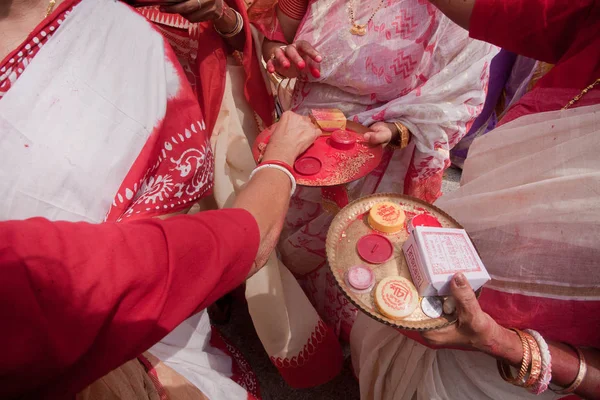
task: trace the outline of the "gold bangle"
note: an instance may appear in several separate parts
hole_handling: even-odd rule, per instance
[[[532,353],[531,348],[527,339],[524,333],[517,329],[511,329],[516,332],[521,340],[524,352],[524,354],[521,366],[519,373],[515,379],[512,383],[516,385],[521,384],[525,382],[525,377],[530,367],[532,357]]]
[[[398,131],[400,136],[399,141],[399,149],[403,149],[408,146],[408,145],[410,138],[410,132],[406,126],[398,122],[393,122],[393,123]]]
[[[559,394],[570,394],[576,391],[583,381],[587,373],[587,364],[583,353],[578,347],[565,343],[567,345],[575,350],[579,358],[579,368],[578,373],[574,381],[567,387],[563,389],[556,389],[550,388],[554,393]]]
[[[523,382],[526,375],[529,370],[530,365],[531,361],[531,350],[528,342],[523,332],[517,329],[510,329],[518,335],[521,341],[523,352],[523,356],[521,366],[518,374],[515,378],[512,373],[508,364],[502,361],[498,360],[497,365],[499,372],[503,380],[514,385],[520,386],[520,383]]]
[[[523,387],[528,388],[532,386],[539,380],[541,373],[542,362],[541,357],[541,352],[539,346],[533,336],[523,331],[523,334],[528,342],[529,346],[531,350],[531,365],[529,373],[529,378],[524,382]]]

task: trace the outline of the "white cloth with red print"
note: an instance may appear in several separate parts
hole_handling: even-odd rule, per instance
[[[320,79],[308,76],[296,83],[291,106],[293,110],[303,113],[315,108],[340,108],[348,118],[367,126],[379,121],[400,122],[409,128],[415,148],[413,159],[404,165],[405,170],[401,171],[395,165],[380,185],[391,191],[408,194],[432,202],[440,195],[443,170],[449,166],[449,151],[466,133],[483,106],[486,94],[490,61],[498,51],[495,46],[469,38],[468,32],[452,22],[426,0],[387,0],[368,25],[366,36],[351,35],[347,1],[338,0],[315,0],[310,3],[294,40],[304,40],[313,45],[323,57]],[[366,2],[353,5],[357,23],[366,23],[373,10]]]
[[[387,0],[368,26],[366,36],[351,35],[346,2],[338,0],[318,0],[311,2],[295,39],[310,42],[323,56],[320,79],[309,77],[295,84],[291,109],[307,114],[311,108],[340,108],[348,118],[367,126],[379,121],[401,122],[410,129],[412,136],[410,145],[402,151],[396,150],[389,161],[365,178],[334,190],[345,192],[332,199],[340,207],[355,199],[377,192],[405,193],[432,202],[440,195],[443,172],[450,164],[449,151],[466,133],[484,104],[487,88],[489,65],[497,50],[494,46],[468,38],[467,32],[450,21],[426,0]],[[325,240],[333,215],[324,209],[322,190],[315,188],[302,188],[292,200],[279,249],[282,261],[295,274],[322,318],[340,334],[347,339],[357,310],[341,293],[326,265]],[[355,9],[357,23],[365,23],[372,11],[369,7]]]
[[[195,96],[171,48],[149,22],[123,3],[112,0],[64,0],[53,14],[40,23],[20,47],[9,54],[0,64],[0,184],[1,201],[0,219],[23,219],[32,217],[96,223],[156,216],[183,210],[211,192],[213,181],[213,155],[202,112]],[[182,345],[161,359],[192,381],[209,397],[216,400],[253,398],[246,390],[229,378],[233,373],[231,356],[209,345],[210,331],[207,316],[203,312],[183,323],[165,342],[165,346]],[[199,346],[190,349],[190,342]]]

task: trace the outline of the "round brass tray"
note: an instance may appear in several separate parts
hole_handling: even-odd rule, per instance
[[[367,223],[368,211],[376,204],[383,201],[389,201],[399,204],[406,213],[406,223],[417,214],[428,213],[436,217],[444,228],[463,228],[460,224],[447,214],[438,208],[419,199],[408,196],[389,193],[371,195],[357,200],[344,207],[335,217],[328,232],[326,243],[327,258],[332,272],[338,285],[347,298],[360,310],[381,323],[407,330],[426,330],[437,329],[450,325],[456,321],[456,315],[446,315],[433,319],[425,315],[419,307],[409,316],[401,320],[393,320],[381,314],[375,306],[374,297],[375,289],[368,293],[357,293],[351,290],[346,282],[345,277],[347,270],[354,265],[361,264],[368,266],[373,272],[375,276],[375,285],[385,277],[399,275],[412,281],[402,249],[402,246],[409,236],[405,226],[399,233],[384,235],[393,243],[394,253],[390,260],[382,264],[371,264],[361,259],[356,251],[356,243],[364,235],[375,232]]]

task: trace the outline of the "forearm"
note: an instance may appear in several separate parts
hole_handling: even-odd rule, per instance
[[[569,346],[562,343],[549,341],[548,343],[552,359],[552,383],[564,387],[568,387],[575,379],[579,370],[579,359],[577,353]],[[587,399],[600,399],[600,351],[590,348],[582,349],[587,366],[587,372],[585,378],[576,392],[580,397]]]
[[[236,28],[237,22],[237,18],[236,13],[233,8],[224,5],[223,13],[222,16],[214,21],[214,25],[217,30],[222,33],[225,34],[232,32]],[[234,50],[243,51],[245,44],[245,36],[243,28],[240,33],[232,37],[222,37]]]
[[[260,233],[260,243],[254,267],[250,270],[249,277],[262,267],[275,247],[283,225],[284,218],[289,206],[291,183],[289,177],[279,170],[266,168],[257,172],[244,189],[238,194],[233,206],[237,208],[243,208],[252,214],[256,218]]]
[[[556,63],[569,49],[578,31],[591,24],[597,23],[593,17],[598,8],[596,0],[571,0],[567,2],[562,0],[429,0],[448,17],[462,27],[468,30],[471,37],[494,44],[512,52],[549,63]]]
[[[476,0],[430,0],[430,2],[449,18],[457,24],[467,30],[469,29],[471,14],[472,14],[474,5]]]
[[[144,351],[196,311],[205,307],[243,282],[258,248],[258,229],[251,215],[242,210],[221,210],[190,216],[178,216],[165,221],[150,219],[119,224],[109,223],[98,224],[55,222],[40,219],[0,222],[0,265],[4,273],[0,288],[0,303],[7,305],[0,312],[6,327],[0,334],[3,344],[4,361],[0,363],[0,372],[5,378],[0,394],[2,398],[26,391],[33,391],[50,382],[61,390],[76,392],[107,372]],[[106,348],[116,349],[107,354]]]
[[[262,48],[264,60],[268,60],[273,55],[276,49],[289,43],[292,43],[295,37],[298,28],[301,21],[297,20],[291,18],[285,14],[277,6],[277,17],[279,21],[284,36],[288,43],[285,43],[268,39],[265,37]]]
[[[277,7],[277,17],[281,26],[284,35],[289,44],[294,41],[297,31],[302,19],[301,18],[297,19],[293,18],[289,16],[284,13],[279,5]]]
[[[522,363],[523,353],[521,341],[515,332],[498,325],[493,339],[487,344],[478,346],[475,348],[495,358],[508,363],[518,369]],[[569,346],[559,342],[547,341],[552,359],[552,383],[561,387],[567,387],[576,379],[579,369],[579,359],[577,353]],[[588,399],[595,399],[600,398],[600,352],[595,349],[582,349],[588,367],[586,377],[576,392],[580,397]]]

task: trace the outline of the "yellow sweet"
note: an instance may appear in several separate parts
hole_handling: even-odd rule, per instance
[[[419,297],[415,287],[408,279],[398,276],[393,276],[385,278],[379,282],[376,289],[374,299],[377,307],[381,313],[391,319],[397,320],[405,318],[413,313],[418,306],[419,302]]]
[[[340,110],[336,109],[312,109],[310,115],[312,121],[322,130],[329,133],[338,130],[344,130],[346,127],[346,118]]]
[[[386,233],[395,233],[403,229],[406,217],[404,211],[398,204],[390,202],[381,202],[372,207],[369,213],[368,221],[370,226],[375,230]]]

